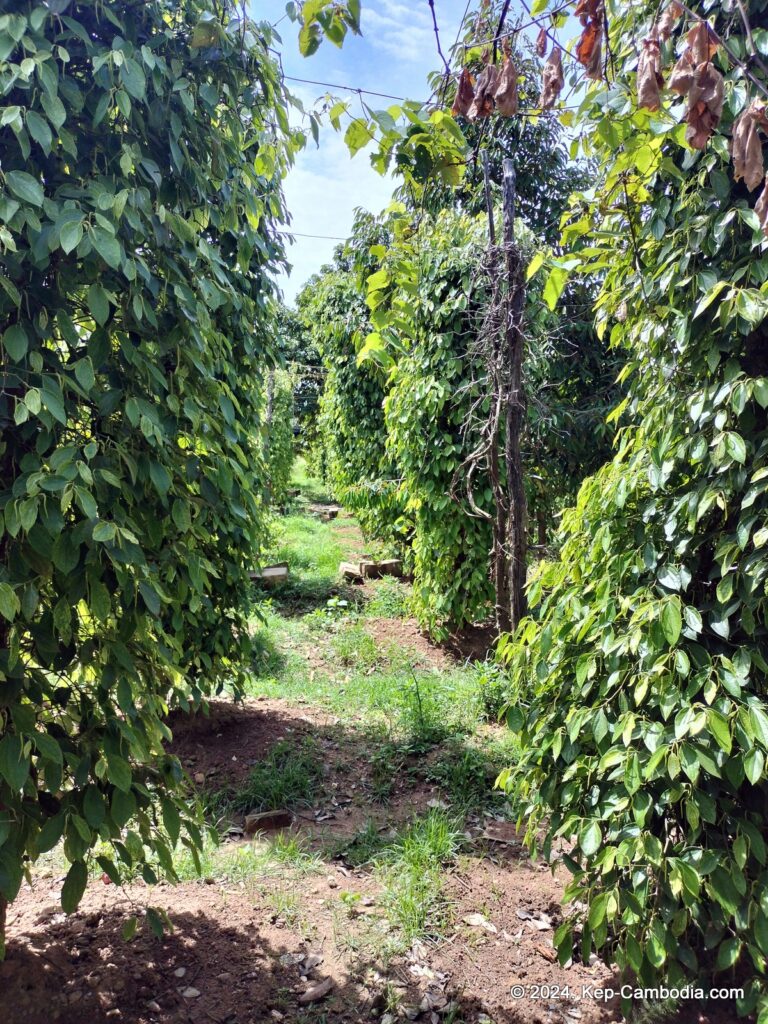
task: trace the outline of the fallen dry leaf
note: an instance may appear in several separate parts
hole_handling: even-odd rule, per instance
[[[653,111],[659,110],[661,104],[660,89],[664,81],[661,72],[661,61],[658,37],[654,29],[649,37],[643,40],[643,48],[638,65],[637,82],[638,106]]]
[[[517,70],[509,57],[506,57],[499,75],[497,87],[494,96],[496,108],[501,116],[508,117],[514,116],[518,109],[518,99]]]
[[[551,963],[554,963],[557,959],[557,954],[552,947],[550,947],[538,944],[533,947],[542,957]]]
[[[298,1003],[302,1005],[308,1005],[312,1003],[317,1002],[329,995],[333,989],[335,984],[333,978],[328,978],[307,990],[298,997]]]
[[[538,34],[535,46],[536,52],[540,58],[544,58],[546,55],[548,47],[548,39],[546,31],[543,27]]]
[[[742,113],[734,124],[731,150],[734,166],[734,177],[736,181],[743,180],[750,191],[756,189],[763,180],[765,174],[762,143],[759,134],[759,127],[768,133],[768,121],[764,105],[755,99]]]
[[[493,934],[497,932],[497,928],[480,913],[472,913],[464,916],[462,919],[464,923],[472,927],[476,927]]]
[[[540,106],[544,109],[549,109],[554,105],[564,86],[561,52],[559,47],[555,46],[544,66],[542,76],[542,90],[540,100]]]
[[[494,108],[494,95],[498,84],[499,72],[495,65],[488,63],[478,78],[474,98],[467,114],[467,118],[472,121],[489,116]]]
[[[460,115],[465,117],[467,116],[475,96],[474,87],[474,81],[468,69],[464,68],[461,73],[458,87],[451,114],[455,117]]]

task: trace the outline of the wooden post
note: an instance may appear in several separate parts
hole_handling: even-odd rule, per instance
[[[508,501],[507,554],[509,570],[510,620],[513,631],[527,612],[527,602],[525,590],[527,573],[527,507],[521,450],[521,439],[525,423],[525,398],[522,379],[522,364],[524,352],[523,318],[524,314],[525,288],[522,260],[514,236],[514,224],[516,201],[516,177],[513,161],[506,157],[503,162],[503,190],[504,244],[507,279],[507,303],[503,345],[504,402],[505,412],[504,448]]]
[[[490,447],[488,453],[490,482],[494,498],[495,513],[492,523],[493,544],[491,551],[491,573],[494,587],[496,628],[499,634],[511,631],[509,564],[507,550],[507,536],[509,513],[507,492],[502,480],[500,452],[500,434],[502,423],[501,389],[500,378],[502,370],[503,348],[501,337],[495,336],[488,362],[488,375],[493,384],[491,399],[493,405]],[[489,236],[495,263],[497,256],[495,222],[491,188],[488,151],[483,149],[482,157],[484,176],[485,197],[489,222]],[[493,272],[497,273],[495,266]]]

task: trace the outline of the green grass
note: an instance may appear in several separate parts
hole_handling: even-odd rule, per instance
[[[298,744],[284,740],[276,744],[264,759],[253,768],[245,781],[238,788],[222,790],[212,796],[209,808],[213,814],[245,813],[296,807],[311,804],[315,798],[322,775],[322,767],[316,745],[308,736],[302,743]]]
[[[486,741],[477,744],[449,742],[436,758],[424,769],[424,775],[427,780],[438,784],[447,800],[457,809],[466,812],[492,807],[500,813],[507,809],[506,796],[494,788],[494,783],[502,769],[513,763],[517,758],[517,751],[514,739],[505,742],[492,744]]]
[[[219,881],[246,882],[272,876],[283,875],[287,869],[299,876],[319,871],[322,865],[319,857],[311,852],[303,840],[291,834],[280,834],[271,840],[259,840],[248,843],[230,843],[216,844],[208,835],[200,855],[200,872],[188,850],[182,846],[178,847],[174,859],[174,867],[180,881],[193,881],[199,878],[213,878]]]
[[[330,502],[332,499],[325,484],[310,475],[305,458],[298,455],[293,462],[291,477],[291,487],[300,489],[302,495],[312,501],[320,502]]]
[[[441,811],[433,810],[426,815],[415,820],[397,841],[383,851],[376,861],[376,871],[383,885],[382,905],[404,949],[421,936],[436,936],[447,922],[448,906],[444,893],[444,867],[454,859],[459,850],[463,837],[462,821]]]
[[[374,638],[365,630],[364,626],[353,622],[344,624],[331,639],[331,647],[336,658],[341,665],[359,668],[368,668],[387,662],[387,657],[380,651]]]
[[[391,618],[406,618],[410,613],[410,603],[411,587],[400,580],[392,577],[384,577],[377,581],[373,581],[371,585],[374,590],[374,595],[369,601],[365,609],[365,614],[373,616]]]

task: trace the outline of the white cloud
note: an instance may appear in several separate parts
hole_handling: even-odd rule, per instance
[[[350,159],[342,137],[327,130],[321,134],[321,145],[319,151],[312,145],[300,155],[285,184],[286,201],[292,217],[292,228],[304,235],[319,235],[346,238],[351,230],[355,210],[358,206],[377,213],[389,204],[393,187],[393,180],[379,176],[371,167],[365,151]],[[295,245],[289,249],[289,258],[293,266],[290,277],[281,276],[280,285],[288,302],[292,302],[306,280],[330,259],[338,242],[329,238],[309,238],[297,236]]]
[[[382,51],[401,61],[425,64],[425,57],[435,45],[431,17],[426,6],[417,8],[394,0],[379,0],[378,4],[364,7],[362,27],[366,39],[373,47]]]

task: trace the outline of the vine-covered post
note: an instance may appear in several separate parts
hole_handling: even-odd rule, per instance
[[[514,164],[510,157],[503,161],[503,226],[507,281],[507,298],[502,349],[503,392],[505,416],[504,449],[508,498],[507,549],[511,626],[513,630],[526,614],[527,508],[521,450],[521,437],[525,424],[525,398],[522,377],[522,367],[524,348],[523,320],[525,297],[525,288],[522,259],[514,234],[516,183]]]

